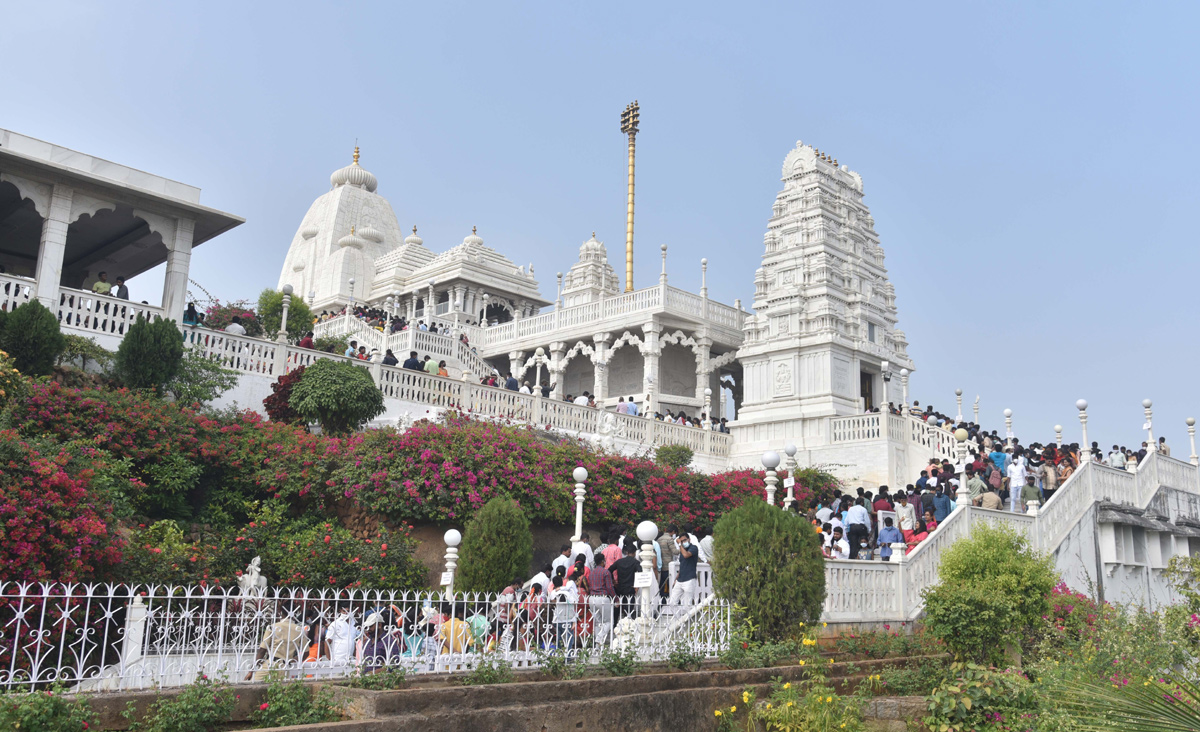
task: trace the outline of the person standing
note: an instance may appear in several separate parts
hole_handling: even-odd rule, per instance
[[[1035,477],[1032,475],[1027,475],[1025,484],[1021,490],[1021,498],[1024,510],[1028,511],[1029,505],[1031,501],[1036,501],[1041,502],[1041,494],[1035,483]]]
[[[101,271],[98,275],[98,280],[93,284],[92,289],[93,293],[106,295],[111,292],[112,286],[107,279],[107,272]]]
[[[125,277],[117,277],[115,281],[114,293],[116,297],[120,299],[129,300],[129,290],[125,283]]]
[[[246,330],[241,323],[241,318],[238,316],[233,316],[230,324],[225,327],[224,332],[236,335],[246,335]]]
[[[418,351],[411,351],[409,358],[404,361],[402,368],[415,371],[419,371],[423,370],[422,364],[418,358]]]
[[[623,556],[610,566],[610,570],[612,574],[616,602],[620,605],[620,613],[622,618],[632,614],[636,609],[634,601],[634,577],[641,570],[641,566],[635,555],[636,547],[633,541],[625,543],[622,552]]]
[[[899,528],[902,532],[906,530],[911,531],[915,529],[916,523],[916,512],[914,506],[908,502],[908,495],[902,492],[898,496],[898,504],[895,508],[898,520]]]
[[[1015,512],[1020,511],[1021,497],[1027,477],[1024,463],[1019,460],[1014,460],[1007,466],[1008,482],[1010,493],[1010,511]]]
[[[860,550],[866,547],[870,533],[870,517],[864,505],[864,497],[856,497],[854,504],[850,506],[846,513],[846,531],[849,548],[848,559],[857,559]]]
[[[580,555],[584,555],[585,567],[591,567],[594,563],[594,555],[593,550],[590,544],[590,534],[585,531],[580,535],[580,540],[572,543],[571,548],[571,557],[576,561]]]
[[[1166,457],[1170,457],[1170,449],[1165,440],[1165,437],[1160,437],[1158,443],[1158,452]]]
[[[675,543],[678,549],[679,557],[679,571],[674,585],[671,589],[669,601],[671,605],[692,605],[695,601],[698,583],[696,573],[699,554],[698,547],[692,545],[688,534],[683,534],[675,538]]]

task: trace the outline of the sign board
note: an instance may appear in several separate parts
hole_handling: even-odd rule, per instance
[[[653,577],[652,573],[642,571],[635,574],[634,583],[634,589],[643,588],[648,588],[653,586]]]
[[[787,477],[783,482],[784,488],[789,488],[794,486],[796,482],[793,477]]]
[[[453,573],[448,571],[442,573],[441,577],[440,586],[448,586],[452,584],[453,580]]]

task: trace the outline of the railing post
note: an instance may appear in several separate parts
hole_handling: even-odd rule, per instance
[[[906,570],[908,559],[906,555],[907,545],[903,542],[891,543],[892,555],[898,565],[895,573],[896,581],[895,593],[897,598],[897,607],[902,616],[906,621],[909,617],[907,602],[907,585]]]
[[[380,353],[377,352],[371,356],[369,370],[372,378],[378,388],[382,388],[382,371],[381,367],[382,363],[382,357]]]
[[[272,375],[277,379],[287,373],[288,353],[289,345],[285,339],[275,343],[275,355]]]

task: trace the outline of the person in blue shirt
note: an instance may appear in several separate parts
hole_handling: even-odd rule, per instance
[[[934,500],[934,516],[936,521],[940,524],[952,512],[954,504],[953,500],[949,497],[949,486],[945,487],[939,485]],[[951,479],[950,485],[957,485],[958,481],[955,479]]]
[[[1008,455],[1000,449],[999,444],[998,444],[996,449],[988,455],[989,457],[1000,472],[1002,477],[1006,475],[1006,471]]]
[[[919,479],[916,481],[915,486],[918,492],[924,491],[928,482],[928,472],[924,470],[921,470]]]
[[[884,526],[879,530],[878,541],[880,548],[880,555],[883,561],[889,561],[892,554],[891,543],[903,543],[904,539],[900,530],[893,525],[893,519],[890,517],[884,517]]]

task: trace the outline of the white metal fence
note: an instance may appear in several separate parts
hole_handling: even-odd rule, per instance
[[[438,593],[280,589],[246,596],[238,589],[94,584],[0,584],[0,689],[27,689],[58,682],[80,691],[167,687],[191,683],[201,672],[237,683],[262,679],[272,670],[293,678],[344,677],[388,667],[401,667],[410,674],[468,671],[485,658],[517,668],[538,666],[552,653],[585,663],[596,663],[604,653],[632,651],[642,661],[662,660],[679,647],[710,658],[728,646],[731,622],[731,606],[712,597],[676,606],[664,603],[656,594],[651,601],[595,596],[567,599],[525,592],[515,595],[480,594],[449,596]]]

